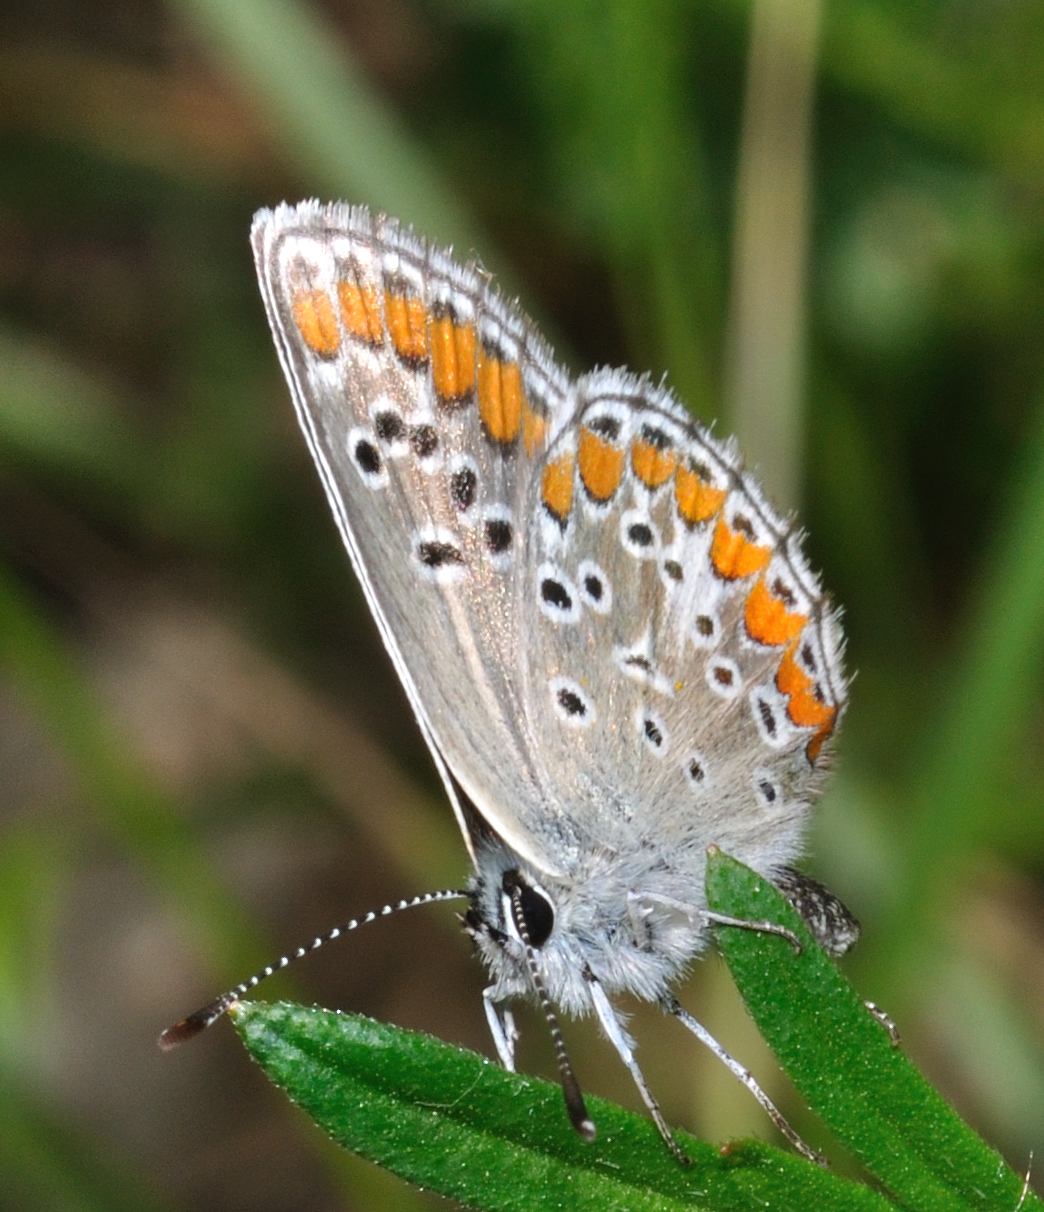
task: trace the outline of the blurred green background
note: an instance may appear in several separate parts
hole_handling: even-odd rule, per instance
[[[465,852],[343,552],[291,412],[257,293],[246,237],[255,207],[317,194],[380,206],[483,262],[538,317],[573,370],[608,362],[665,373],[696,414],[737,435],[778,502],[801,508],[814,561],[845,611],[854,686],[835,775],[812,832],[809,863],[864,919],[864,943],[844,965],[863,993],[890,1009],[915,1060],[1018,1170],[1044,1157],[1044,759],[1041,687],[1044,616],[1044,6],[1034,0],[1005,3],[788,0],[618,3],[211,0],[38,1],[0,16],[0,1207],[92,1209],[428,1207],[436,1202],[338,1153],[252,1070],[226,1024],[173,1056],[155,1050],[157,1030],[285,949],[361,909],[464,877]],[[490,1052],[479,997],[484,978],[447,907],[385,923],[272,983],[266,992],[363,1011]],[[772,1130],[747,1095],[678,1029],[646,1009],[635,1021],[647,1074],[673,1119],[713,1139]],[[707,959],[683,999],[762,1078],[813,1142],[826,1145],[745,1021],[720,962]],[[589,1089],[636,1104],[628,1079],[589,1024],[566,1027],[578,1070]],[[523,1065],[553,1073],[542,1024],[524,1013]]]

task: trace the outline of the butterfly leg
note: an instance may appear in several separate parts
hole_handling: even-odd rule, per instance
[[[518,1034],[512,1012],[496,999],[496,986],[490,985],[483,992],[483,1004],[489,1028],[502,1066],[510,1072],[515,1072],[515,1045],[518,1039]]]
[[[803,1156],[816,1163],[825,1166],[826,1162],[822,1156],[806,1144],[784,1117],[747,1068],[739,1062],[691,1015],[673,998],[667,998],[661,1003],[663,1010],[675,1017],[705,1045],[750,1092],[779,1130]]]
[[[699,915],[707,925],[725,925],[762,933],[774,934],[788,941],[796,953],[800,954],[802,950],[801,942],[793,932],[787,928],[770,921],[739,918],[709,910],[702,910]]]
[[[654,1122],[670,1152],[682,1165],[690,1165],[691,1159],[683,1151],[676,1141],[656,1099],[649,1088],[634,1055],[634,1043],[597,979],[588,971],[586,975],[593,1009],[605,1034],[616,1050],[620,1058],[629,1071]]]

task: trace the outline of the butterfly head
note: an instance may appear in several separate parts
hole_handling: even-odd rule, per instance
[[[539,875],[504,846],[481,849],[469,890],[471,904],[462,922],[491,973],[498,998],[530,996],[535,992],[526,944],[535,954],[551,1001],[574,1014],[585,1014],[591,1006],[587,984],[592,975],[610,991],[625,991],[654,1000],[669,987],[705,943],[697,906],[659,895],[633,891],[634,885],[609,867],[571,878]]]

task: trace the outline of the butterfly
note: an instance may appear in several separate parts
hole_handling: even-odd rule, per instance
[[[298,418],[354,569],[452,805],[473,868],[466,889],[428,893],[350,922],[270,967],[163,1033],[165,1048],[199,1032],[269,974],[317,946],[386,912],[455,897],[469,902],[462,921],[490,975],[483,1004],[499,1059],[512,1070],[517,1033],[510,1006],[517,998],[540,1002],[550,1027],[569,1120],[588,1139],[595,1131],[563,1041],[557,1013],[594,1016],[629,1070],[666,1144],[686,1161],[637,1063],[633,1041],[612,999],[624,993],[658,1004],[699,1037],[740,1077],[796,1147],[815,1158],[753,1079],[678,1002],[673,991],[708,944],[715,924],[788,932],[769,924],[724,918],[708,909],[703,888],[707,848],[716,845],[777,884],[830,953],[841,954],[856,940],[859,926],[836,896],[792,868],[847,699],[839,618],[804,556],[795,522],[774,512],[735,448],[693,420],[667,388],[623,370],[600,369],[572,379],[533,325],[475,263],[462,264],[393,219],[360,207],[312,202],[258,212],[251,235],[261,293]]]

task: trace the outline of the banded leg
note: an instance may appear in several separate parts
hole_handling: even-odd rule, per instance
[[[691,1165],[691,1160],[676,1141],[656,1099],[652,1093],[634,1056],[634,1043],[599,982],[591,973],[586,974],[593,1009],[605,1034],[616,1050],[620,1058],[630,1073],[649,1112],[662,1138],[675,1159],[683,1165]]]
[[[748,1069],[738,1061],[691,1015],[673,998],[668,998],[661,1003],[663,1010],[675,1017],[705,1045],[750,1092],[779,1130],[803,1156],[821,1166],[826,1166],[825,1158],[806,1144],[762,1089]]]

